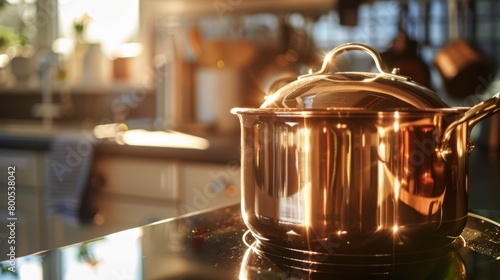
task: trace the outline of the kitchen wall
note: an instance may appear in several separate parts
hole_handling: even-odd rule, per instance
[[[73,87],[74,85],[92,87],[92,91],[109,91],[109,85],[129,85],[128,94],[135,87],[145,88],[155,94],[155,104],[148,104],[149,117],[163,117],[175,123],[200,123],[210,126],[233,116],[227,115],[219,116],[218,111],[226,111],[233,106],[256,106],[261,103],[271,82],[282,73],[298,74],[319,66],[322,54],[340,44],[353,41],[369,44],[382,53],[390,49],[397,34],[401,15],[401,2],[408,6],[403,24],[408,37],[417,42],[417,51],[431,71],[431,86],[444,99],[454,105],[471,105],[493,94],[497,79],[492,75],[479,82],[483,91],[465,99],[458,99],[447,94],[433,63],[434,57],[450,40],[450,25],[447,0],[359,1],[352,20],[345,20],[353,13],[345,12],[344,1],[337,0],[291,1],[217,1],[195,0],[186,1],[164,0],[136,0],[118,1],[105,1],[109,8],[102,7],[101,1],[41,0],[20,1],[10,0],[11,5],[2,9],[9,17],[1,16],[0,25],[9,25],[17,31],[25,23],[26,34],[36,49],[53,48],[60,54],[51,63],[54,72],[52,78],[57,86]],[[497,69],[500,59],[497,44],[499,39],[498,4],[492,0],[457,1],[459,34],[487,55],[493,69]],[[200,48],[221,43],[241,41],[246,45],[231,44],[223,51],[227,54],[233,50],[241,57],[239,69],[214,78],[206,68],[206,57],[221,55],[216,53],[200,55]],[[31,60],[28,68],[32,70],[29,78],[16,78],[13,72],[16,64],[4,55],[4,66],[0,65],[0,90],[11,93],[13,88],[41,88],[40,73],[36,71],[44,53],[38,52],[39,57]],[[360,53],[345,57],[350,68],[356,70],[372,70],[371,60]],[[86,30],[84,36],[86,48],[75,48],[76,35],[73,25],[75,21],[85,21]],[[204,79],[225,84],[227,95],[209,97],[197,91],[214,87],[213,91],[220,89],[219,85],[204,84]],[[122,47],[136,48],[132,55],[122,54]],[[226,99],[226,106],[218,108],[220,102],[212,101]],[[221,64],[213,63],[210,67],[219,68]],[[87,13],[91,18],[87,22],[83,16]],[[226,61],[225,69],[234,68]],[[248,49],[246,56],[239,52]],[[1,52],[8,53],[5,46]],[[215,62],[222,61],[215,56]]]
[[[186,5],[180,5],[175,1],[142,1],[141,34],[147,50],[152,52],[151,56],[158,58],[172,53],[167,41],[174,36],[171,32],[176,27],[182,48],[172,54],[183,57],[183,62],[188,62],[187,81],[192,84],[195,80],[189,72],[196,71],[195,50],[189,36],[189,29],[197,22],[203,22],[210,32],[202,35],[231,40],[242,38],[255,45],[257,52],[247,70],[241,103],[254,106],[261,103],[271,80],[283,73],[304,73],[310,68],[317,68],[322,54],[340,44],[347,42],[358,42],[370,45],[382,53],[390,51],[398,32],[398,25],[404,29],[408,38],[416,42],[415,54],[422,58],[431,74],[429,86],[452,105],[472,105],[492,95],[498,80],[493,71],[488,76],[477,79],[479,91],[465,98],[457,98],[446,92],[439,74],[434,64],[435,55],[450,42],[450,25],[448,4],[446,0],[431,1],[417,0],[401,1],[367,1],[358,6],[356,23],[349,25],[342,24],[343,13],[332,7],[339,7],[338,1],[323,1],[316,6],[300,7],[294,10],[287,5],[282,9],[270,7],[269,12],[251,9],[242,2],[219,10],[215,6],[206,5],[194,10],[186,9]],[[493,0],[455,1],[458,12],[457,28],[460,36],[486,55],[488,61],[493,69],[498,69],[500,55],[497,46],[499,38],[498,4]],[[372,71],[371,59],[362,55],[354,54],[346,58],[346,69]],[[280,63],[280,53],[291,49],[302,51],[291,64],[289,60],[285,68]],[[179,89],[194,108],[193,87]],[[282,26],[283,22],[291,26],[292,33],[284,34]],[[175,92],[176,89],[167,86],[168,90],[161,90],[159,94]],[[213,23],[229,23],[230,29]],[[226,30],[224,34],[214,34],[214,30]],[[405,3],[407,10],[403,15],[401,3]],[[311,57],[311,52],[318,56],[312,60],[304,61]],[[152,59],[149,65],[153,65]]]

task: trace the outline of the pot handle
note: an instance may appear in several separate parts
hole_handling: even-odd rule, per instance
[[[385,67],[381,57],[376,50],[369,46],[363,44],[355,43],[346,43],[336,47],[327,54],[324,59],[320,70],[313,72],[310,69],[308,74],[305,74],[298,77],[299,79],[317,75],[327,74],[334,59],[345,52],[354,50],[363,51],[368,54],[373,58],[376,67],[378,71],[382,74],[394,79],[401,80],[410,80],[410,78],[405,76],[399,75],[399,68],[394,68],[390,73]]]
[[[446,160],[446,156],[451,153],[449,143],[451,135],[457,126],[467,122],[469,131],[480,121],[493,114],[500,110],[500,92],[499,92],[493,96],[493,97],[482,102],[477,104],[465,112],[465,114],[459,119],[451,123],[445,130],[442,137],[440,152],[443,159]]]

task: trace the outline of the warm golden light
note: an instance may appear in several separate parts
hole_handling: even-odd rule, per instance
[[[397,233],[399,228],[398,229],[398,225],[394,225],[393,228],[393,232],[396,233]]]
[[[52,44],[52,51],[58,54],[66,55],[70,55],[74,50],[75,46],[75,41],[69,38],[59,38],[55,40],[54,40]]]
[[[395,121],[393,127],[394,125],[394,131],[397,132],[399,131],[399,126],[400,128],[399,121],[400,116],[398,111],[397,110],[394,114]]]
[[[94,137],[97,139],[114,138],[118,135],[118,133],[128,130],[128,127],[123,123],[113,123],[109,124],[104,124],[95,126],[93,130]]]
[[[0,68],[6,67],[9,63],[10,59],[8,55],[4,54],[0,54]]]
[[[119,134],[119,137],[124,144],[136,146],[166,147],[173,148],[193,149],[204,150],[209,147],[209,141],[203,138],[195,136],[174,131],[149,131],[141,129],[136,129],[134,130],[129,130]]]
[[[120,44],[117,48],[115,55],[115,57],[124,58],[136,57],[140,55],[143,51],[143,47],[141,43],[123,43],[125,44]]]
[[[308,228],[312,225],[312,187],[310,182],[306,182],[303,187],[304,203],[305,216],[304,225],[307,229]]]
[[[394,132],[398,132],[399,130],[399,122],[397,121],[395,121],[393,126],[394,128]]]
[[[219,59],[216,64],[218,66],[216,67],[220,69],[224,68],[225,64],[224,60]]]
[[[399,195],[401,186],[400,181],[398,178],[395,178],[394,183],[394,193],[396,201],[399,199]]]

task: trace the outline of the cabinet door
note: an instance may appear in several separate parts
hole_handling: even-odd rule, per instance
[[[16,252],[16,256],[21,256],[31,254],[41,250],[46,249],[44,236],[42,228],[44,227],[41,217],[40,210],[43,206],[41,203],[39,189],[29,189],[29,187],[23,186],[17,188],[16,195],[16,207],[14,216],[10,215],[7,206],[7,193],[3,187],[0,193],[0,198],[2,202],[0,204],[0,216],[2,227],[0,231],[0,252],[9,252],[11,245],[15,246]],[[7,227],[12,222],[14,226],[11,233],[11,228]],[[1,255],[0,259],[5,259],[6,255]],[[15,240],[9,240],[10,237]]]
[[[44,154],[36,151],[31,151],[0,149],[0,218],[3,222],[0,228],[0,252],[7,252],[11,245],[15,245],[16,255],[20,256],[36,252],[45,249],[44,223],[41,218],[45,210],[43,201],[46,165],[44,161]],[[15,188],[9,199],[7,185],[10,180]],[[15,167],[15,172],[8,175],[8,166]],[[14,231],[13,231],[5,225],[12,223]],[[9,237],[16,240],[11,242],[15,242],[15,244],[9,244]],[[12,212],[9,211],[8,205],[14,207]]]
[[[93,222],[89,224],[79,224],[69,223],[59,216],[50,216],[46,226],[53,230],[48,237],[49,243],[52,247],[58,247],[97,238],[105,235],[155,222],[164,219],[175,216],[177,212],[174,203],[155,201],[152,202],[144,199],[138,200],[131,197],[113,197],[114,195],[104,194],[95,200],[98,210]]]
[[[92,203],[96,206],[98,212],[92,223],[87,225],[73,224],[60,217],[49,217],[47,227],[52,231],[49,235],[49,243],[53,246],[62,246],[95,238],[126,229],[141,226],[156,221],[175,216],[177,212],[176,204],[178,195],[177,188],[178,167],[177,163],[163,160],[125,157],[111,157],[101,156],[96,158],[92,178],[101,177],[103,185],[93,190],[94,194]]]
[[[177,200],[178,196],[177,189],[177,163],[168,161],[149,159],[138,159],[126,157],[100,157],[96,159],[95,168],[95,172],[104,178],[104,185],[102,192],[158,199],[173,200]]]
[[[16,185],[23,186],[37,187],[40,188],[44,187],[45,182],[47,165],[46,158],[42,152],[18,150],[0,149],[0,184],[4,184],[7,183],[7,166],[16,166]]]
[[[184,163],[180,169],[181,171],[179,192],[182,194],[179,203],[179,208],[180,214],[235,203],[240,202],[240,169],[239,165],[229,163],[225,165],[221,164],[199,163]]]

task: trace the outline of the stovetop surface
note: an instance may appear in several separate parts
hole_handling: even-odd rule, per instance
[[[8,261],[2,262],[3,270],[0,279],[161,279],[345,279],[463,279],[496,279],[500,272],[500,260],[465,248],[450,251],[446,256],[429,260],[423,259],[396,265],[388,263],[371,263],[351,265],[339,265],[324,262],[318,257],[312,257],[307,260],[299,260],[289,255],[268,250],[249,233],[242,219],[239,204],[205,211],[182,217],[167,220],[105,236],[101,238],[16,259],[16,275],[6,269],[12,266]],[[500,221],[500,211],[476,211],[476,213],[496,221]],[[495,248],[488,248],[497,251],[499,245]],[[27,272],[31,276],[26,278]]]

